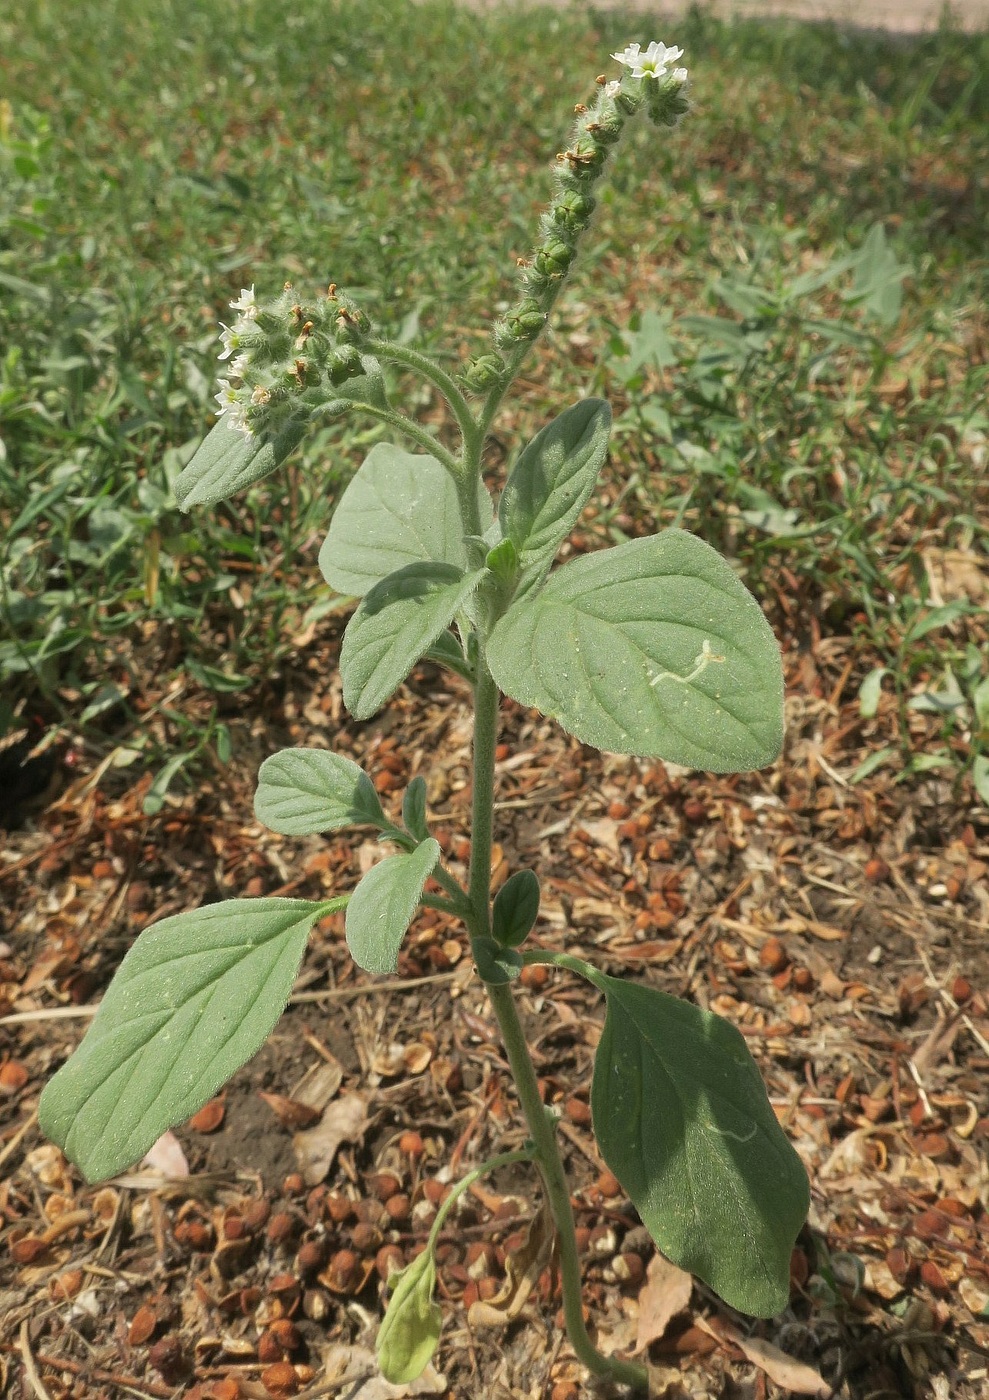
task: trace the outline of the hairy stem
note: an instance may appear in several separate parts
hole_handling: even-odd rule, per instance
[[[355,402],[353,409],[367,414],[389,424],[406,437],[417,443],[440,462],[459,484],[463,474],[463,465],[460,459],[443,446],[428,430],[402,413],[365,402]]]
[[[452,376],[417,351],[389,341],[373,338],[367,342],[367,350],[379,358],[403,365],[415,371],[434,385],[445,398],[458,423],[466,451],[470,453],[479,439],[478,425],[465,396]]]
[[[569,1188],[558,1148],[554,1123],[542,1102],[533,1065],[510,986],[486,984],[501,1032],[557,1231],[566,1330],[577,1357],[593,1374],[642,1390],[647,1389],[647,1372],[643,1366],[602,1355],[592,1342],[583,1319],[580,1268]],[[499,694],[482,652],[478,660],[473,758],[473,803],[469,894],[471,906],[470,930],[472,938],[490,934],[490,887],[493,826],[494,770]]]

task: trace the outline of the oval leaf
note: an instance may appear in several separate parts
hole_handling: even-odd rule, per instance
[[[385,408],[387,402],[380,367],[374,356],[361,355],[363,371],[337,386],[322,385],[300,396],[296,413],[272,436],[249,436],[231,427],[226,417],[222,415],[176,480],[174,489],[177,501],[184,510],[196,505],[212,504],[227,498],[273,472],[300,442],[311,420],[333,417],[362,402]]]
[[[247,435],[231,427],[226,417],[220,417],[175,482],[174,491],[180,508],[187,510],[195,505],[212,504],[225,499],[273,472],[303,438],[306,424],[303,418],[292,419],[277,437],[270,439]]]
[[[327,536],[319,553],[319,566],[327,583],[338,592],[350,596],[362,596],[379,581],[410,564],[426,562],[447,563],[462,571],[468,564],[456,487],[452,477],[437,459],[429,455],[408,453],[388,443],[379,443],[372,449],[337,503]],[[486,525],[491,516],[491,502],[482,483],[479,488],[482,521]]]
[[[439,862],[440,848],[436,840],[431,838],[420,845],[411,853],[387,857],[368,871],[350,898],[346,916],[346,940],[355,962],[366,971],[377,974],[393,973],[397,969],[398,953],[405,934],[418,908],[423,886]]]
[[[297,748],[281,750],[264,761],[260,767],[254,803],[255,816],[269,829],[283,834],[296,836],[334,830],[351,825],[384,826],[384,814],[371,780],[356,763],[338,754],[318,749]]]
[[[425,778],[420,775],[413,778],[406,789],[402,803],[402,821],[407,831],[420,843],[430,838],[427,820],[427,787]]]
[[[588,970],[586,974],[607,996],[607,1017],[596,1055],[591,1098],[594,1130],[606,1163],[624,1187],[657,1245],[670,1260],[700,1277],[732,1307],[757,1316],[774,1316],[788,1303],[790,1254],[809,1207],[809,1184],[804,1166],[780,1127],[757,1068],[739,1031],[722,1018],[661,992]]]
[[[488,663],[500,688],[519,703],[540,709],[582,741],[607,751],[662,758],[689,767],[719,772],[743,771],[773,762],[781,750],[783,730],[783,677],[778,645],[759,605],[716,551],[691,534],[673,530],[579,558],[556,571],[541,589],[518,600],[495,626],[487,647]]]
[[[39,1125],[91,1181],[107,1178],[138,1161],[165,1130],[195,1113],[239,1067],[255,1054],[276,1023],[289,996],[312,927],[337,901],[317,903],[283,898],[232,900],[164,919],[141,934],[121,964],[81,1045],[46,1087],[39,1104]]]
[[[492,920],[492,933],[497,942],[508,947],[516,947],[523,943],[534,926],[539,911],[540,893],[538,878],[532,870],[522,869],[510,876],[498,892],[494,900]]]
[[[425,652],[439,639],[476,587],[484,570],[465,575],[452,564],[421,563],[407,566],[375,585],[363,600],[347,626],[341,650],[340,665],[344,703],[354,717],[362,721],[375,713],[391,696]]]
[[[612,411],[605,400],[589,398],[567,409],[548,425],[522,451],[510,475],[499,504],[499,517],[504,537],[514,543],[520,557],[522,591],[541,580],[549,570],[561,543],[573,528],[594,487],[607,453]]]
[[[428,1246],[407,1267],[393,1275],[390,1282],[392,1294],[378,1333],[376,1349],[380,1367],[385,1380],[400,1385],[408,1384],[421,1375],[436,1350],[442,1325],[442,1311],[433,1299],[436,1277],[436,1268],[432,1249]]]

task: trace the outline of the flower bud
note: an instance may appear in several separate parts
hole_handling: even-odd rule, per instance
[[[534,257],[533,264],[537,272],[548,277],[560,277],[567,271],[572,261],[574,254],[574,249],[558,239],[549,241],[538,249]]]
[[[471,393],[482,393],[495,386],[499,381],[505,370],[505,362],[500,355],[490,353],[476,357],[470,361],[463,377],[464,387]]]
[[[554,224],[574,233],[581,231],[587,224],[595,207],[596,202],[593,197],[575,190],[565,191],[554,203],[549,212],[549,220]]]
[[[650,85],[647,95],[647,108],[650,119],[657,125],[671,128],[676,126],[683,115],[689,110],[690,104],[686,96],[686,90],[688,77],[686,68],[678,68],[665,78]]]
[[[504,337],[507,344],[527,341],[535,338],[542,330],[546,317],[538,302],[534,298],[526,297],[508,312],[504,328]]]

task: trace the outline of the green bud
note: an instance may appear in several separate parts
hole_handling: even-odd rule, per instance
[[[605,145],[611,145],[619,140],[624,126],[624,121],[613,104],[609,103],[606,109],[587,120],[585,127],[586,132],[596,141]]]
[[[504,336],[508,343],[532,340],[540,333],[545,323],[546,316],[538,301],[531,297],[526,297],[510,310],[506,318]]]
[[[549,218],[555,224],[571,232],[579,232],[585,227],[590,218],[596,203],[593,197],[575,190],[567,190],[555,201],[549,212]]]
[[[500,355],[489,353],[477,357],[471,360],[463,376],[464,387],[471,393],[482,393],[494,387],[500,380],[506,368],[504,360]]]
[[[580,135],[560,158],[558,177],[566,188],[579,188],[595,180],[600,174],[603,167],[606,153],[604,146],[597,143],[591,135],[585,133]]]
[[[686,84],[671,75],[664,81],[651,83],[647,106],[649,118],[657,125],[664,127],[675,127],[683,115],[689,111],[690,103],[686,96]]]
[[[506,538],[501,541],[488,552],[485,559],[485,566],[501,581],[513,583],[517,577],[519,568],[519,560],[517,548],[511,539]]]
[[[327,357],[327,372],[331,383],[338,385],[363,372],[363,368],[359,352],[354,346],[344,345]]]
[[[538,249],[534,257],[533,264],[537,272],[549,277],[560,277],[568,270],[573,258],[573,249],[558,239],[548,241],[544,246]]]

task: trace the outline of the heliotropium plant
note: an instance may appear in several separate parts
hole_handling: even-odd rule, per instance
[[[40,1124],[91,1181],[111,1176],[141,1158],[168,1127],[189,1117],[260,1047],[286,1004],[312,927],[331,911],[345,909],[346,942],[355,961],[372,975],[394,972],[405,933],[425,905],[461,919],[504,1039],[529,1133],[524,1150],[483,1163],[478,1173],[510,1160],[535,1163],[554,1225],[567,1329],[577,1357],[596,1375],[643,1389],[645,1366],[598,1352],[585,1327],[570,1193],[556,1139],[555,1116],[542,1102],[511,986],[526,964],[548,963],[584,978],[604,995],[606,1014],[592,1079],[593,1127],[601,1152],[660,1249],[739,1310],[768,1317],[787,1305],[790,1251],[809,1204],[806,1171],[778,1124],[759,1073],[739,1031],[717,1016],[647,985],[614,978],[569,953],[524,946],[539,916],[540,888],[535,871],[516,870],[491,899],[494,764],[500,696],[540,710],[585,744],[715,772],[739,772],[772,763],[782,747],[783,683],[779,650],[762,611],[729,564],[696,536],[674,528],[552,567],[594,489],[607,453],[611,414],[607,402],[589,397],[569,406],[520,450],[496,506],[482,478],[483,449],[499,405],[544,327],[594,212],[596,186],[630,118],[642,109],[661,131],[670,131],[688,108],[680,50],[655,43],[616,54],[623,76],[599,83],[557,164],[555,194],[522,277],[521,295],[495,330],[493,347],[454,377],[409,347],[378,338],[365,312],[335,289],[308,299],[289,286],[268,301],[243,291],[224,330],[219,419],[177,481],[183,507],[216,503],[275,470],[312,425],[345,413],[364,413],[392,426],[416,451],[378,443],[337,503],[318,562],[332,589],[360,599],[344,634],[339,664],[345,705],[357,721],[374,716],[424,657],[468,680],[474,703],[472,824],[467,885],[447,866],[430,828],[424,781],[413,779],[394,822],[384,811],[369,777],[351,760],[318,748],[283,749],[261,765],[254,811],[274,831],[296,837],[363,825],[397,848],[369,870],[352,892],[326,901],[279,898],[233,900],[165,919],[142,933],[120,967],[83,1042],[41,1096]],[[442,1318],[433,1297],[439,1216],[423,1251],[392,1282],[378,1344],[387,1378],[405,1383],[423,1370],[436,1346]],[[385,361],[419,373],[444,396],[460,433],[456,452],[390,404],[380,368]]]

